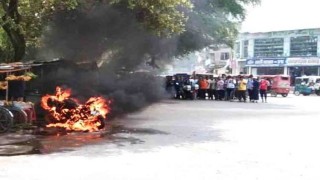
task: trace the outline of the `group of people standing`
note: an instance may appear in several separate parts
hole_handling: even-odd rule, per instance
[[[189,79],[182,80],[178,78],[175,79],[175,86],[176,94],[179,94],[178,90],[182,88],[176,85],[187,85],[191,86],[194,91],[198,89],[196,97],[198,99],[207,99],[216,100],[223,101],[221,100],[229,101],[233,101],[237,99],[241,102],[247,102],[248,96],[250,102],[255,102],[256,104],[259,100],[259,93],[261,98],[262,102],[267,102],[267,94],[268,86],[270,86],[270,82],[265,79],[259,79],[251,75],[247,78],[240,76],[235,77],[229,76],[223,76],[216,78],[207,76],[203,77],[195,78],[192,75]]]

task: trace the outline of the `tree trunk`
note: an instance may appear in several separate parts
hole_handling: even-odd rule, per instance
[[[14,60],[17,61],[21,61],[25,55],[26,45],[25,39],[22,33],[18,31],[14,31],[13,33],[17,40],[13,43],[14,53]]]
[[[2,18],[4,22],[6,22],[9,18],[13,20],[15,24],[10,23],[3,23],[2,27],[8,36],[13,47],[14,51],[14,59],[10,60],[11,61],[21,61],[23,58],[25,54],[26,46],[26,42],[23,34],[19,28],[13,26],[18,26],[21,20],[21,17],[18,11],[18,4],[19,0],[10,0],[9,5],[6,0],[2,0],[2,6],[5,12],[6,12],[4,16]]]
[[[26,44],[24,37],[20,31],[19,30],[15,30],[9,26],[7,25],[3,25],[5,26],[2,26],[9,38],[11,43],[14,50],[14,59],[10,60],[11,61],[21,61],[23,58],[25,54]]]

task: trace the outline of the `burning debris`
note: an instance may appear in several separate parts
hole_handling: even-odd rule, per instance
[[[71,90],[69,89],[64,90],[60,87],[56,87],[56,95],[47,95],[42,97],[41,104],[42,108],[49,112],[48,118],[52,123],[46,126],[49,127],[58,127],[63,128],[69,131],[87,131],[92,132],[97,131],[104,128],[104,122],[110,109],[109,106],[110,102],[105,99],[101,97],[91,97],[85,104],[80,104],[78,100],[74,98],[71,98]]]

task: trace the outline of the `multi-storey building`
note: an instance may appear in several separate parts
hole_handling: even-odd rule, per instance
[[[233,53],[231,48],[225,45],[217,45],[215,46],[210,46],[206,48],[201,51],[201,54],[205,56],[205,68],[208,73],[212,73],[216,75],[227,74],[231,73],[231,65],[232,55]]]
[[[290,75],[294,77],[305,75],[320,75],[320,28],[318,29],[305,29],[297,30],[281,31],[258,33],[243,33],[239,35],[234,48],[234,58],[236,66],[233,69],[233,73],[238,74],[241,72],[243,73],[257,75],[270,75],[281,74]]]
[[[168,69],[167,73],[185,72],[189,72],[189,73],[194,71],[198,73],[212,73],[216,75],[227,74],[231,73],[231,63],[233,51],[231,48],[225,45],[218,45],[214,46],[210,46],[205,48],[201,50],[190,54],[180,59],[176,59]]]

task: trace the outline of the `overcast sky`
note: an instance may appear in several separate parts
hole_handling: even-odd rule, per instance
[[[247,17],[245,21],[242,25],[241,32],[261,32],[283,30],[297,29],[312,28],[320,28],[320,0],[260,0],[262,1],[261,5],[254,7],[248,7],[247,12]]]

